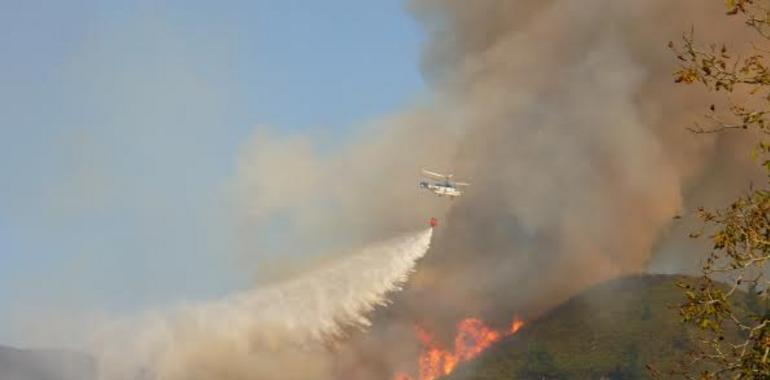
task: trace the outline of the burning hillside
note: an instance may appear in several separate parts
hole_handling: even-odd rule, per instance
[[[432,333],[421,327],[415,326],[416,335],[421,343],[422,349],[417,361],[419,377],[414,378],[407,374],[402,373],[395,376],[394,380],[434,380],[453,373],[458,365],[474,359],[495,343],[499,342],[503,338],[515,334],[523,325],[523,321],[514,318],[510,329],[499,331],[493,329],[477,318],[468,318],[461,321],[457,326],[456,336],[454,340],[454,346],[452,350],[444,348],[435,338]]]
[[[699,365],[686,360],[687,354],[697,339],[696,330],[681,325],[678,312],[670,307],[683,301],[684,297],[676,282],[696,280],[685,276],[641,275],[611,280],[588,289],[527,324],[518,334],[495,344],[474,360],[458,367],[453,373],[441,380],[576,379],[653,379],[649,366],[663,378],[674,378],[669,371],[681,365]]]

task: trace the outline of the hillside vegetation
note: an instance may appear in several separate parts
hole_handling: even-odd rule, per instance
[[[651,364],[666,378],[670,377],[669,372],[693,346],[694,331],[681,324],[677,309],[670,307],[683,302],[683,293],[675,284],[677,280],[688,279],[681,276],[649,275],[621,278],[596,286],[573,298],[530,323],[516,335],[500,342],[474,361],[460,368],[448,380],[553,379],[641,379],[652,378],[645,366]]]

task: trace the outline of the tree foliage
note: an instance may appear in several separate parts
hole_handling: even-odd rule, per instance
[[[767,272],[770,259],[770,187],[767,182],[762,186],[747,189],[745,195],[723,208],[715,210],[699,209],[698,215],[704,223],[702,231],[692,234],[693,238],[708,237],[713,247],[702,266],[702,279],[698,284],[680,283],[687,300],[678,308],[684,322],[696,326],[700,332],[698,348],[691,353],[684,369],[677,373],[691,379],[770,379],[770,315],[767,310],[770,279]],[[749,54],[736,54],[725,44],[712,43],[705,47],[696,40],[692,31],[684,35],[680,43],[669,43],[681,64],[675,74],[676,83],[702,85],[725,100],[725,109],[709,104],[704,123],[696,123],[693,133],[723,133],[732,130],[745,131],[759,136],[751,150],[770,178],[770,109],[770,0],[726,0],[728,17],[742,17],[747,27],[755,32],[756,40],[750,42]]]

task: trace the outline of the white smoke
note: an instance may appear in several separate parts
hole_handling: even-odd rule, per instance
[[[389,292],[399,291],[418,261],[428,250],[433,230],[429,229],[418,233],[371,245],[357,253],[346,257],[335,264],[286,282],[255,289],[214,303],[186,306],[172,313],[148,316],[138,321],[115,323],[98,333],[95,345],[100,361],[100,379],[132,379],[149,377],[156,379],[321,379],[329,373],[329,343],[342,336],[347,328],[364,328],[371,325],[367,315],[379,305],[387,305]]]

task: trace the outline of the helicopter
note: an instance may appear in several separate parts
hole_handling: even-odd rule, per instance
[[[453,174],[445,175],[430,170],[422,169],[423,176],[428,178],[431,180],[424,180],[420,181],[419,186],[439,196],[439,197],[446,196],[451,199],[462,196],[463,193],[457,188],[471,185],[469,183],[461,182],[456,182],[452,180]]]

